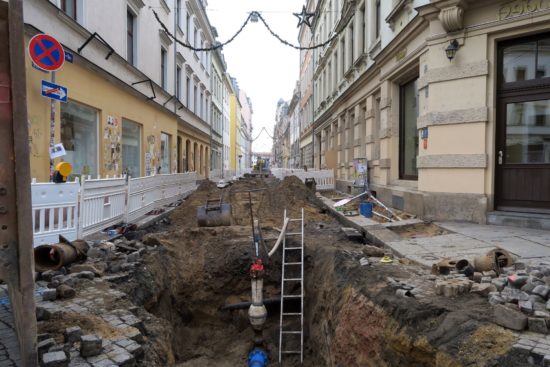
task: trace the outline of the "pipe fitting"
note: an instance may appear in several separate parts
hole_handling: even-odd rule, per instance
[[[259,348],[255,348],[249,353],[248,360],[248,367],[263,367],[267,366],[268,362],[269,362],[267,354],[263,349]]]

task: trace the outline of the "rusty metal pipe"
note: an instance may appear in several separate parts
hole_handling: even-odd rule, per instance
[[[35,248],[34,250],[35,268],[37,272],[41,272],[49,270],[57,270],[66,265],[70,264],[75,261],[85,259],[89,246],[85,241],[78,240],[71,243],[60,243],[49,245],[42,245]]]

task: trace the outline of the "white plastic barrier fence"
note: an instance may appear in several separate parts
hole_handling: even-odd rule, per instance
[[[325,191],[334,190],[335,188],[334,171],[329,169],[330,170],[309,171],[303,172],[305,171],[293,173],[298,177],[301,181],[305,183],[306,178],[311,178],[315,179],[316,185],[316,191]]]
[[[83,238],[89,235],[102,230],[107,227],[120,223],[124,220],[126,213],[126,176],[114,178],[83,179],[81,187],[80,204],[81,213],[80,214],[79,237]]]
[[[316,190],[321,191],[334,190],[335,188],[334,172],[330,169],[324,170],[311,170],[305,171],[302,169],[293,169],[275,168],[271,170],[273,175],[281,180],[288,176],[292,176],[293,175],[299,178],[304,184],[306,178],[314,178],[316,182]]]
[[[78,197],[80,186],[78,179],[74,180],[76,181],[61,184],[49,183],[36,183],[34,180],[31,186],[32,200],[33,236],[34,238],[33,243],[34,247],[44,244],[55,243],[59,242],[59,235],[62,235],[70,241],[77,239],[78,221]]]
[[[189,194],[196,189],[197,176],[195,172],[176,174],[167,174],[129,179],[125,177],[88,179],[60,184],[52,183],[37,183],[34,179],[31,186],[32,198],[34,246],[58,242],[61,234],[69,240],[81,238],[103,230],[108,227],[125,221],[130,222],[135,221],[153,209],[172,203]]]
[[[130,178],[128,185],[128,212],[126,222],[133,222],[155,208],[176,201],[180,198],[189,194],[196,189],[197,174],[193,172],[168,175],[159,175],[136,178]]]

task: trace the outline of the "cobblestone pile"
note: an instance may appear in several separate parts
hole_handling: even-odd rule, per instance
[[[39,333],[38,346],[40,365],[46,367],[128,367],[138,365],[144,354],[143,346],[145,330],[143,322],[138,316],[138,306],[129,306],[126,294],[111,287],[115,283],[119,284],[127,281],[131,275],[133,270],[140,266],[142,255],[149,249],[139,241],[118,240],[113,242],[105,242],[93,244],[90,249],[87,262],[56,271],[48,271],[41,273],[36,284],[38,291],[36,314],[39,325],[49,325],[42,328],[57,329],[53,332]],[[61,341],[57,326],[66,325]],[[125,305],[124,309],[117,305]]]

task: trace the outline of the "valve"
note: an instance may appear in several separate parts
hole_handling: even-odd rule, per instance
[[[251,265],[250,270],[250,274],[253,279],[258,278],[262,276],[264,272],[264,266],[261,259],[257,258]]]

